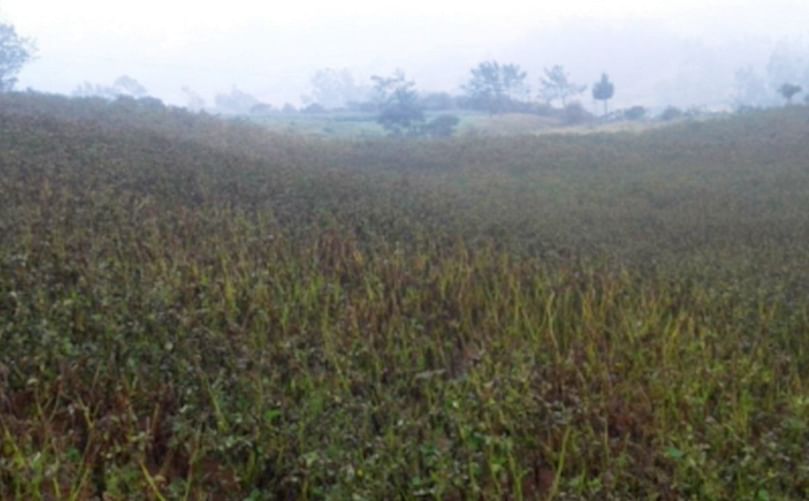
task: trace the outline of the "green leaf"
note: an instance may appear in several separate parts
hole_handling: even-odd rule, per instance
[[[668,447],[665,453],[667,457],[676,461],[680,461],[684,458],[685,454],[684,452],[674,447]]]

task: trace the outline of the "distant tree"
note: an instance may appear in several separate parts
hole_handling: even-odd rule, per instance
[[[95,97],[112,100],[117,96],[113,87],[99,84],[93,84],[89,82],[84,82],[72,90],[72,96],[83,98]]]
[[[12,25],[0,23],[0,92],[7,92],[12,90],[17,82],[16,76],[25,64],[31,60],[35,51],[35,47],[32,41],[28,39],[20,37]]]
[[[145,96],[147,97],[142,97],[137,100],[139,106],[144,109],[148,109],[154,111],[158,111],[165,110],[166,106],[161,99],[150,96]]]
[[[185,94],[187,103],[186,106],[189,110],[196,112],[202,111],[205,108],[206,104],[205,100],[198,94],[193,90],[187,86],[183,86],[181,90]]]
[[[679,118],[683,117],[684,114],[682,110],[676,107],[672,106],[668,106],[660,115],[660,119],[667,121],[675,120]]]
[[[247,114],[256,105],[261,103],[256,97],[240,90],[234,86],[229,93],[221,93],[216,95],[214,101],[217,109],[222,112],[236,114]]]
[[[325,113],[327,110],[321,105],[317,103],[312,103],[299,110],[305,114],[318,114]]]
[[[628,120],[639,120],[643,119],[646,115],[647,111],[645,107],[641,106],[634,106],[624,111],[624,118]]]
[[[137,99],[148,97],[148,91],[135,79],[126,75],[122,75],[115,80],[112,85],[93,84],[89,82],[85,82],[74,89],[72,95],[76,97],[100,97],[105,99],[112,100],[122,96]]]
[[[375,99],[377,103],[379,114],[376,121],[390,134],[395,136],[410,135],[417,135],[424,121],[424,113],[418,102],[418,95],[414,89],[415,83],[407,79],[403,71],[397,70],[391,77],[373,76]]]
[[[389,76],[372,75],[371,80],[373,84],[371,93],[372,101],[379,110],[385,104],[397,88],[414,86],[414,82],[408,82],[404,70],[397,69]]]
[[[126,75],[122,75],[114,81],[113,88],[117,91],[118,95],[125,95],[136,98],[142,98],[148,96],[148,92],[145,87],[132,77]]]
[[[526,83],[527,73],[521,69],[520,65],[514,64],[506,64],[501,67],[500,73],[503,91],[507,98],[516,100],[528,97],[529,90]]]
[[[556,65],[550,68],[546,68],[544,71],[545,76],[541,80],[540,97],[550,104],[557,99],[561,102],[562,108],[566,106],[568,98],[581,94],[586,90],[587,86],[576,84],[570,81],[569,77],[561,65]]]
[[[266,103],[261,103],[261,102],[254,105],[250,108],[250,114],[255,115],[268,115],[274,111],[273,105]]]
[[[778,91],[787,102],[787,104],[791,104],[792,98],[803,90],[801,86],[789,83],[785,83],[779,87]]]
[[[604,115],[606,115],[608,111],[608,102],[614,95],[615,90],[614,85],[610,80],[607,74],[603,73],[600,80],[593,85],[592,90],[592,95],[595,100],[603,101],[604,107]]]
[[[765,70],[770,89],[781,95],[780,88],[786,83],[802,86],[809,86],[809,46],[796,44],[792,42],[783,41],[774,48],[766,65]]]
[[[472,69],[470,79],[462,88],[470,98],[484,106],[492,113],[497,113],[504,110],[508,101],[519,99],[526,96],[528,90],[525,82],[527,74],[516,64],[501,64],[495,61],[486,61],[478,64],[478,66]]]
[[[110,100],[112,106],[119,110],[134,113],[148,112],[153,113],[161,112],[166,110],[166,106],[160,99],[149,96],[138,98],[123,94],[121,94]],[[88,96],[91,97],[99,97],[97,96]]]
[[[316,103],[328,109],[343,108],[351,102],[362,101],[368,99],[369,89],[356,84],[350,71],[346,69],[339,70],[328,68],[319,70],[310,78],[311,94],[302,96],[302,100],[306,104]]]

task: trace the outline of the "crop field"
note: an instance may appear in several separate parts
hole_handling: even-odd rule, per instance
[[[446,140],[339,139],[275,132],[265,128],[172,110],[142,109],[132,104],[20,94],[0,96],[0,499],[806,499],[809,492],[809,108],[800,106],[637,132],[459,137]]]

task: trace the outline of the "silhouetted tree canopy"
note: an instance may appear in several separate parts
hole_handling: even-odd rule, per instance
[[[501,64],[495,61],[486,61],[471,70],[471,78],[463,88],[468,96],[493,113],[501,112],[505,109],[508,102],[525,96],[527,92],[525,81],[527,74],[516,64]]]
[[[357,85],[350,71],[346,69],[339,70],[328,68],[317,71],[310,80],[311,94],[302,97],[302,101],[307,104],[317,103],[327,109],[335,109],[342,108],[353,102],[358,102],[367,99],[369,91],[367,87]]]
[[[418,95],[414,89],[415,83],[407,79],[403,71],[397,70],[391,77],[373,76],[375,98],[379,113],[377,121],[382,127],[392,135],[417,135],[424,121],[423,111],[419,105]]]
[[[541,80],[540,96],[549,104],[558,99],[563,107],[567,106],[567,99],[580,94],[586,90],[587,85],[579,85],[572,82],[564,69],[562,65],[556,65],[551,68],[547,68],[543,71],[545,75]]]
[[[115,80],[113,86],[123,94],[136,98],[142,98],[148,96],[148,92],[146,88],[133,78],[127,75],[123,75]]]
[[[607,114],[608,102],[614,95],[614,84],[609,79],[607,74],[603,72],[601,79],[593,85],[592,92],[593,98],[600,101],[603,101],[604,105],[604,113]]]
[[[660,117],[662,120],[667,121],[674,120],[680,118],[684,115],[683,111],[676,107],[672,106],[669,106],[661,113]]]
[[[640,120],[645,118],[647,111],[645,107],[641,106],[634,106],[624,111],[624,118],[628,120]]]
[[[216,95],[214,100],[217,110],[227,113],[240,114],[248,114],[254,106],[260,104],[260,101],[255,97],[233,86],[230,93],[221,93]]]
[[[35,49],[33,42],[18,35],[13,25],[0,23],[0,92],[6,92],[13,89],[17,82],[17,75],[24,65],[32,59]]]
[[[187,103],[186,108],[192,111],[197,112],[204,110],[206,103],[204,99],[196,92],[188,86],[184,86],[181,90],[186,97]]]
[[[792,98],[803,90],[801,86],[789,83],[784,83],[778,90],[787,102],[787,104],[791,104]]]
[[[105,99],[112,100],[122,96],[138,99],[147,97],[149,94],[145,87],[132,77],[126,75],[122,75],[116,79],[111,86],[86,82],[78,86],[73,90],[72,95],[76,97],[100,97]]]

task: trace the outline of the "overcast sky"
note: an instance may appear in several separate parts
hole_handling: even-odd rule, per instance
[[[558,63],[568,66],[574,76],[589,84],[603,69],[616,75],[617,88],[629,88],[632,99],[649,101],[655,95],[684,100],[686,91],[661,79],[670,76],[702,81],[701,66],[721,66],[725,81],[733,65],[761,64],[771,47],[780,40],[802,41],[809,35],[809,0],[681,0],[668,2],[645,0],[567,0],[556,2],[501,0],[477,3],[469,0],[390,2],[362,0],[322,1],[310,0],[278,1],[142,0],[125,3],[113,0],[0,0],[0,18],[17,26],[18,31],[37,40],[39,58],[21,74],[21,86],[66,94],[82,82],[109,83],[123,73],[140,80],[152,93],[171,102],[182,103],[181,86],[189,86],[208,98],[235,85],[276,105],[288,101],[297,102],[315,68],[350,67],[359,79],[403,67],[422,89],[456,90],[466,77],[470,66],[483,59],[497,58],[522,64],[536,81],[542,67]]]

